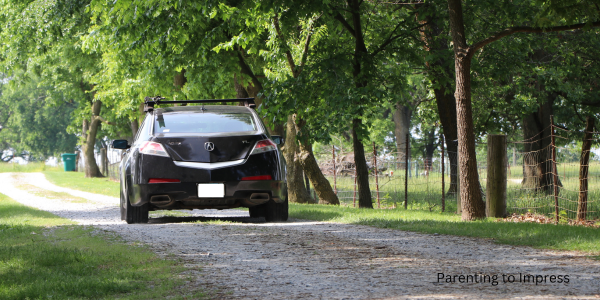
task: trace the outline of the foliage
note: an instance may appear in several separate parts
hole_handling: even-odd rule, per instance
[[[38,87],[40,81],[38,77],[29,79],[14,79],[3,85],[3,91],[0,97],[0,109],[8,116],[2,124],[3,128],[0,132],[0,149],[12,149],[13,152],[20,153],[24,151],[28,152],[31,156],[42,159],[49,156],[56,156],[61,153],[74,151],[77,140],[75,135],[66,133],[66,129],[71,121],[71,116],[78,104],[66,99],[56,101],[58,96],[55,92],[55,101],[48,100],[49,87]]]

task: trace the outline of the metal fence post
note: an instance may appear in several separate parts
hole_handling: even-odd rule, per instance
[[[444,212],[445,210],[445,174],[444,176],[445,167],[444,162],[445,164],[444,157],[444,136],[443,134],[440,136],[441,140],[441,171],[442,179],[441,177],[442,189],[442,196],[441,201],[442,206],[441,211]]]
[[[375,176],[376,186],[377,204],[378,208],[380,208],[380,199],[379,190],[378,179],[377,160],[377,153],[376,149],[375,142],[373,142],[373,150],[374,160]]]
[[[408,182],[409,167],[408,163],[409,159],[408,160],[409,148],[409,134],[406,134],[405,147],[405,187],[405,191],[404,208],[407,209],[407,204],[408,194],[407,190]]]
[[[356,187],[357,183],[357,172],[355,167],[354,178],[354,184],[353,201],[353,207],[356,207],[356,193],[357,185]]]
[[[558,183],[557,185],[558,180],[556,162],[556,157],[555,136],[554,123],[553,119],[553,115],[550,116],[551,128],[551,136],[552,158],[552,165],[553,181],[553,185],[555,205],[555,209],[556,223],[558,224],[559,220],[559,216],[558,195]]]

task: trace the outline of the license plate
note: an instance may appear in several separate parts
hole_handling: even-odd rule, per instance
[[[223,198],[225,193],[225,187],[223,183],[211,183],[207,184],[198,184],[198,197],[201,198]]]

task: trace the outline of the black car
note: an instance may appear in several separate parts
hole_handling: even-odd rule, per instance
[[[287,189],[284,160],[277,145],[284,141],[278,136],[271,137],[253,107],[252,99],[243,99],[247,106],[223,105],[181,106],[157,108],[153,105],[168,103],[210,103],[218,100],[164,101],[156,100],[146,101],[147,114],[131,146],[124,140],[113,140],[113,148],[127,149],[120,166],[121,218],[128,223],[147,223],[149,211],[181,209],[225,209],[248,206],[251,217],[264,217],[267,222],[286,221],[288,217]],[[217,101],[241,101],[237,99]]]

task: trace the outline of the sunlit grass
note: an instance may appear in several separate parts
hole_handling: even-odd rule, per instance
[[[115,197],[119,197],[119,183],[112,181],[107,178],[85,178],[85,174],[81,172],[47,171],[44,172],[47,179],[54,184],[60,186],[93,193]]]
[[[183,289],[184,281],[182,274],[185,270],[177,261],[162,259],[143,246],[127,244],[116,235],[93,228],[73,225],[72,221],[58,217],[49,213],[22,205],[0,193],[0,264],[0,299],[164,299],[194,299],[203,297],[202,292],[190,287]]]
[[[459,215],[451,213],[432,212],[420,210],[388,209],[377,210],[373,209],[362,209],[324,205],[290,204],[290,217],[294,218],[362,225],[367,225],[382,228],[389,228],[409,231],[474,237],[491,238],[497,242],[503,244],[531,246],[541,248],[565,250],[576,250],[588,252],[595,255],[600,255],[600,229],[576,226],[528,223],[516,223],[498,222],[492,218],[480,221],[462,222]]]
[[[58,171],[62,169],[59,167],[52,167],[47,165],[43,162],[31,162],[27,164],[22,165],[17,163],[8,163],[0,162],[0,173],[11,172],[33,172],[54,171]]]

